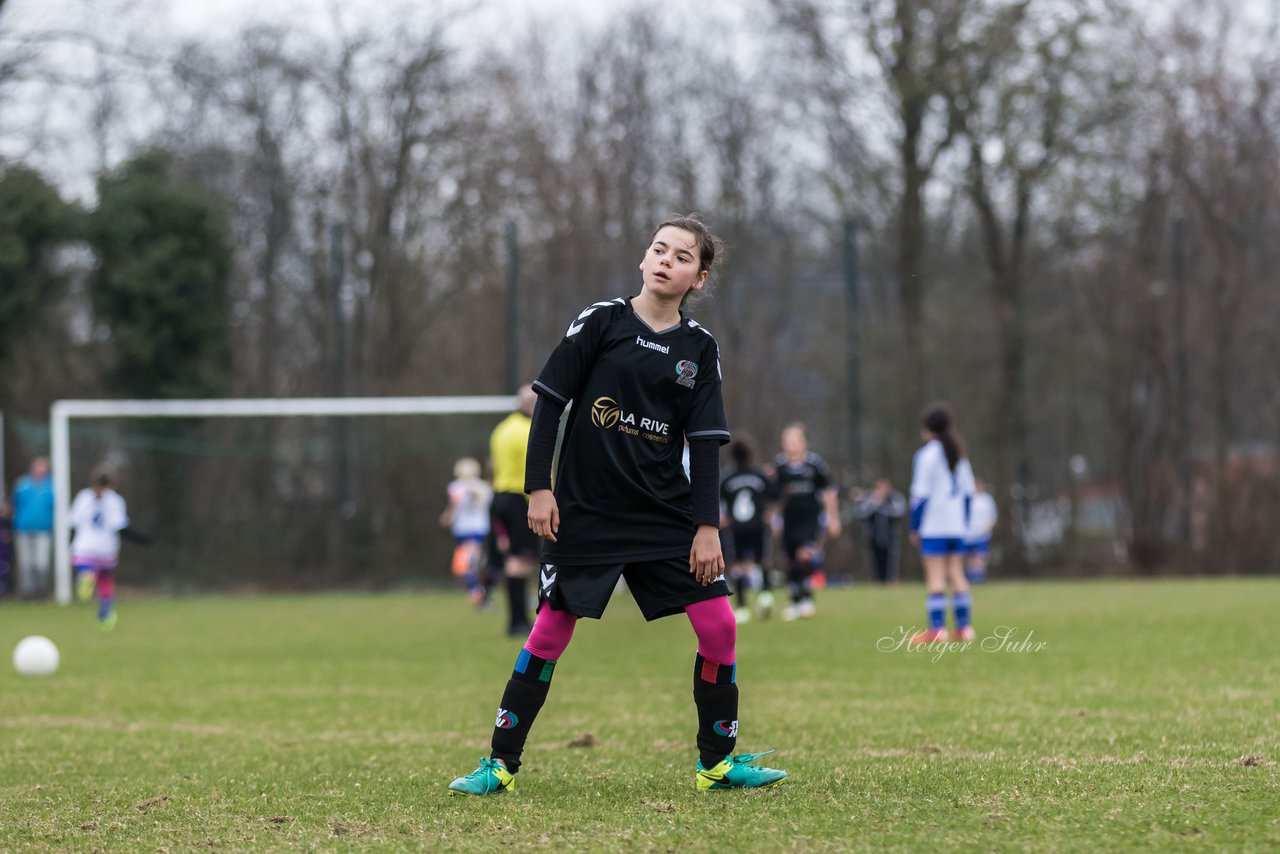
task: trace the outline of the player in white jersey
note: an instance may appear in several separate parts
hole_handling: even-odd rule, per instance
[[[966,564],[965,569],[966,578],[971,584],[985,582],[993,528],[998,520],[997,505],[981,478],[975,478],[975,492],[971,508],[968,531],[965,543]]]
[[[119,555],[121,534],[129,525],[126,503],[123,497],[112,489],[112,477],[107,470],[100,468],[93,473],[90,487],[82,490],[74,497],[69,514],[69,525],[75,531],[70,548],[76,579],[77,597],[84,602],[97,593],[99,628],[106,632],[114,628],[117,618],[115,607],[115,573]]]
[[[970,623],[971,596],[964,572],[964,546],[974,489],[974,478],[959,437],[953,432],[951,413],[945,406],[935,405],[926,410],[923,420],[923,437],[926,443],[915,454],[911,487],[911,539],[920,549],[925,569],[929,628],[913,636],[912,643],[926,643],[949,640],[945,622],[947,585],[951,585],[956,639],[972,641],[975,632]]]
[[[454,469],[455,479],[448,484],[449,502],[440,519],[441,525],[450,527],[455,539],[455,548],[451,567],[454,576],[463,580],[473,604],[482,608],[485,598],[485,591],[480,579],[484,544],[490,530],[490,507],[494,491],[481,477],[481,466],[477,460],[467,457],[457,460]]]

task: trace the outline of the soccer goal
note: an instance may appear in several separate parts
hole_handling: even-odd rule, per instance
[[[361,522],[366,535],[353,546],[366,561],[371,553],[387,554],[388,528],[405,540],[395,555],[412,554],[424,541],[420,535],[443,536],[435,519],[454,460],[459,456],[486,456],[489,430],[516,405],[514,396],[159,400],[65,400],[54,403],[50,413],[50,443],[55,493],[55,599],[65,605],[73,599],[68,511],[73,491],[88,483],[90,467],[103,460],[132,470],[124,490],[133,521],[180,516],[184,539],[145,556],[143,563],[209,561],[213,552],[220,553],[224,568],[250,559],[235,549],[240,542],[256,543],[260,551],[289,540],[299,561],[315,561],[316,547],[335,526],[335,503],[344,503],[338,513]],[[383,486],[398,490],[362,520],[357,501],[346,501],[350,462],[362,457],[376,459],[377,467],[356,470],[356,493],[377,495]],[[146,491],[138,487],[142,470],[153,480]]]

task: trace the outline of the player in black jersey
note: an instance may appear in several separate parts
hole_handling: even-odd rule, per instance
[[[825,516],[825,535],[832,538],[838,537],[841,531],[837,502],[837,488],[825,461],[817,454],[809,451],[804,424],[794,423],[784,428],[781,436],[782,452],[775,460],[774,486],[781,503],[781,534],[788,565],[788,574],[792,603],[784,612],[784,619],[791,620],[801,617],[811,617],[815,612],[812,583],[813,572],[821,566],[823,531],[819,529]]]
[[[721,484],[722,525],[731,531],[732,550],[731,577],[736,579],[738,600],[735,616],[739,624],[750,618],[747,595],[753,574],[760,573],[762,590],[757,603],[762,616],[767,616],[772,605],[771,583],[764,567],[766,519],[776,496],[773,485],[763,471],[752,465],[753,453],[751,445],[744,440],[736,440],[729,447],[734,467],[724,474]]]
[[[491,754],[474,773],[452,781],[450,791],[483,796],[512,790],[529,730],[545,700],[555,665],[580,617],[600,618],[621,576],[647,619],[687,613],[699,640],[693,678],[698,720],[696,790],[768,786],[785,779],[786,773],[749,764],[763,754],[732,755],[737,736],[736,625],[728,601],[718,527],[719,446],[729,438],[722,402],[718,344],[708,332],[680,311],[688,296],[704,287],[715,256],[717,241],[695,217],[676,217],[657,226],[640,267],[643,282],[640,295],[593,304],[580,312],[533,385],[538,395],[529,437],[524,488],[530,494],[529,527],[544,539],[538,615],[502,697],[493,733]],[[571,401],[553,493],[550,466],[561,412]],[[684,439],[690,443],[690,474],[686,478],[681,461]]]

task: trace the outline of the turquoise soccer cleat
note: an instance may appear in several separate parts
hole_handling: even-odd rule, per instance
[[[775,785],[787,778],[787,772],[775,769],[755,766],[748,764],[774,751],[770,750],[755,754],[742,754],[727,757],[716,765],[709,769],[705,769],[699,760],[696,776],[696,788],[699,792],[732,788],[761,788]]]
[[[451,794],[462,794],[480,796],[514,791],[514,777],[498,760],[482,758],[479,767],[469,775],[455,779],[448,787]]]

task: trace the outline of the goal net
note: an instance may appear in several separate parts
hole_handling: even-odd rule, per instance
[[[120,583],[179,593],[219,590],[390,586],[441,581],[448,577],[452,538],[439,523],[455,461],[464,456],[487,460],[489,432],[515,405],[514,396],[443,397],[92,401],[60,401],[51,408],[49,440],[55,484],[55,599],[70,602],[73,588],[67,509],[75,492],[88,485],[95,466],[106,464],[128,504],[131,526],[152,539],[148,546],[122,545]]]

